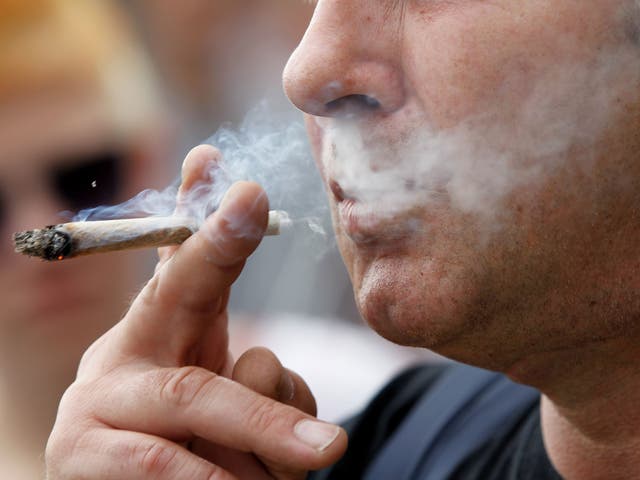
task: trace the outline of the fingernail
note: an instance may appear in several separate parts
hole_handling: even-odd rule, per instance
[[[294,432],[299,440],[320,452],[324,451],[328,447],[330,446],[337,437],[339,433],[339,429],[337,426],[330,424],[316,421],[306,420],[306,419],[298,422],[294,428]]]
[[[225,227],[229,233],[235,237],[242,238],[261,238],[264,228],[248,220],[254,215],[257,210],[262,209],[267,195],[263,192],[256,196],[249,205],[243,205],[243,209],[229,207],[236,199],[240,195],[240,191],[232,187],[224,197],[218,209],[225,223]]]

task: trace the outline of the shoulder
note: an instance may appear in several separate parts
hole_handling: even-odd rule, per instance
[[[347,420],[343,425],[349,435],[349,449],[343,458],[330,469],[312,473],[307,480],[319,480],[357,478],[361,478],[368,464],[368,460],[374,457],[388,439],[402,422],[417,402],[436,382],[449,367],[446,363],[414,365],[405,370],[395,377],[384,387],[374,397],[361,413]]]
[[[378,393],[364,410],[345,424],[349,437],[349,449],[343,458],[332,468],[312,474],[308,480],[329,480],[367,478],[394,478],[525,479],[558,479],[547,458],[540,431],[538,414],[539,392],[522,385],[515,384],[502,375],[472,367],[454,364],[414,366],[400,374]],[[531,465],[536,465],[535,476],[529,476]],[[432,476],[435,472],[449,472],[444,476]]]

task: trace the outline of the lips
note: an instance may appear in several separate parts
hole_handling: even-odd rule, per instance
[[[330,178],[329,183],[329,187],[337,203],[344,201],[346,198],[346,196],[342,188],[339,183],[335,180]]]
[[[415,233],[417,220],[409,211],[396,211],[381,198],[379,202],[363,202],[356,197],[344,191],[340,184],[332,178],[329,182],[329,187],[336,203],[339,222],[342,231],[356,244],[367,245],[388,243],[392,241],[396,242]]]

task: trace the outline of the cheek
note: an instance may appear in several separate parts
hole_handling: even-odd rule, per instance
[[[515,7],[509,2],[458,2],[463,5],[427,17],[416,8],[408,14],[405,27],[405,71],[407,80],[422,103],[425,112],[429,112],[433,124],[444,128],[454,126],[470,116],[496,112],[505,118],[527,98],[548,69],[563,63],[583,62],[593,57],[594,52],[611,40],[609,32],[614,29],[606,19],[611,17],[611,6],[596,0],[591,9],[576,9],[574,2],[553,0],[538,0],[530,2],[521,2]],[[584,25],[590,25],[589,31],[585,31]]]
[[[416,96],[422,104],[424,111],[429,113],[431,123],[438,128],[448,128],[456,126],[469,117],[494,111],[513,104],[530,93],[534,82],[530,73],[531,67],[519,58],[510,58],[507,52],[495,52],[490,55],[477,44],[464,42],[455,44],[444,37],[441,45],[435,45],[433,53],[427,58],[420,58],[422,51],[416,51],[411,55],[412,61],[406,70],[408,76],[412,78]]]

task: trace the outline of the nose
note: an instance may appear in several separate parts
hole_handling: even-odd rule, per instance
[[[334,116],[372,112],[390,113],[397,110],[404,104],[405,96],[399,50],[402,15],[394,9],[372,5],[386,2],[378,2],[335,0],[319,0],[311,23],[301,42],[289,60],[283,74],[284,89],[290,100],[301,110],[316,116]]]

